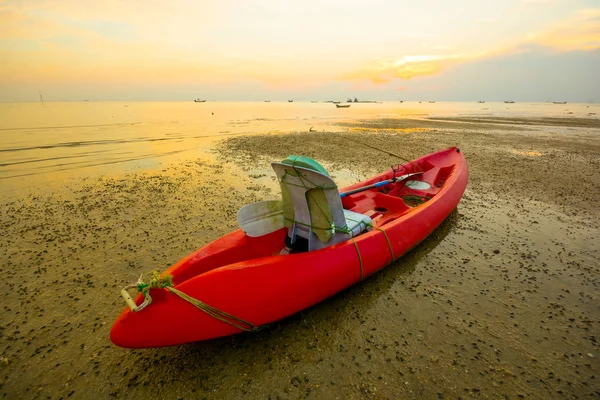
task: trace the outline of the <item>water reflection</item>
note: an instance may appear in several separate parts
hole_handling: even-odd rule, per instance
[[[354,104],[342,113],[329,103],[293,102],[248,103],[212,102],[201,103],[185,102],[159,102],[135,103],[82,102],[78,103],[10,103],[0,104],[0,169],[1,193],[47,182],[109,172],[118,173],[137,168],[154,168],[162,163],[197,158],[209,141],[222,136],[302,131],[344,131],[356,120],[434,116],[483,115],[509,116],[513,115],[556,116],[562,112],[551,104],[518,104],[507,111],[502,103],[486,103],[485,111],[478,103],[429,103],[403,102]],[[568,104],[570,112],[578,116],[588,116],[590,109],[586,104]],[[404,133],[419,132],[425,128],[418,126],[397,130]]]

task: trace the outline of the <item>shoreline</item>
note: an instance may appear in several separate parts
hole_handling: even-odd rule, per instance
[[[596,395],[598,363],[598,317],[600,237],[600,126],[595,122],[578,126],[536,125],[534,120],[495,124],[456,118],[454,122],[384,119],[357,122],[341,131],[239,136],[212,142],[210,156],[144,171],[72,181],[57,193],[30,194],[2,203],[1,223],[8,239],[0,245],[3,279],[0,284],[3,308],[0,324],[0,393],[9,398],[83,397],[106,398],[212,398],[270,397],[411,398],[498,396],[543,398]],[[300,152],[321,162],[341,187],[388,168],[396,159],[358,142],[364,142],[410,159],[456,144],[466,156],[470,170],[469,186],[457,209],[425,242],[374,276],[329,299],[259,332],[164,349],[128,350],[114,347],[107,336],[111,325],[124,306],[118,294],[119,289],[156,269],[162,270],[204,244],[236,228],[235,212],[246,203],[280,196],[269,162]]]

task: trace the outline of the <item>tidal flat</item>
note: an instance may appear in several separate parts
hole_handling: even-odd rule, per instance
[[[338,124],[336,129],[216,138],[200,157],[155,169],[74,179],[57,191],[29,191],[2,202],[0,220],[4,239],[0,243],[0,304],[0,395],[7,399],[103,398],[188,399],[280,399],[561,398],[595,398],[600,396],[598,339],[600,323],[600,124],[597,119],[551,119],[389,118]],[[203,245],[237,228],[236,210],[251,202],[279,197],[279,189],[269,163],[293,154],[310,156],[323,164],[341,187],[403,162],[396,155],[409,160],[448,146],[458,146],[467,158],[470,174],[468,187],[457,208],[427,240],[380,272],[321,303],[257,332],[168,348],[135,350],[114,347],[109,340],[110,325],[125,306],[118,290],[155,270],[162,270]]]

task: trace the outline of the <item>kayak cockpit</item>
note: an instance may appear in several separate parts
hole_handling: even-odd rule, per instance
[[[336,185],[319,163],[307,157],[290,156],[280,163],[272,163],[280,184],[282,199],[259,202],[245,206],[238,212],[238,221],[242,230],[250,237],[259,237],[284,227],[288,230],[283,254],[318,250],[353,238],[371,230],[385,225],[410,212],[417,206],[430,200],[436,196],[452,173],[455,165],[436,165],[434,160],[423,159],[394,168],[369,180],[350,187],[340,194]]]

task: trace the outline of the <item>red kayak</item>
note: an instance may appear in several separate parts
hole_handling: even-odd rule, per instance
[[[257,329],[314,305],[371,275],[412,249],[434,231],[459,203],[468,182],[467,162],[459,149],[453,147],[420,158],[339,191],[318,163],[294,158],[273,165],[282,186],[283,208],[270,213],[256,212],[256,218],[239,223],[242,228],[215,240],[179,261],[153,280],[150,286],[140,283],[137,288],[141,291],[133,301],[123,290],[128,306],[116,320],[110,332],[111,341],[118,346],[130,348],[161,347],[205,340]]]

